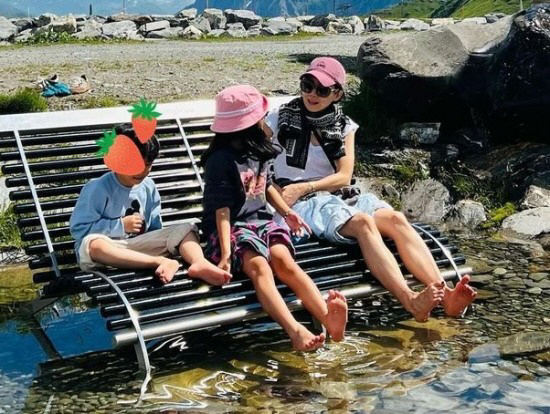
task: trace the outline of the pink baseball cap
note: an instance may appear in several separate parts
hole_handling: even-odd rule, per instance
[[[258,91],[255,87],[248,85],[236,85],[226,88],[218,93],[215,99],[216,109],[215,117],[210,129],[214,132],[223,133],[228,133],[243,130],[257,123],[264,117],[268,110],[268,99]]]
[[[325,87],[331,86],[337,83],[342,86],[344,86],[346,82],[346,73],[344,68],[338,60],[330,57],[318,57],[312,61],[306,73],[313,76]]]

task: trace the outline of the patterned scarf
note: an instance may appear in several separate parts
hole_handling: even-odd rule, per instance
[[[287,104],[280,106],[278,124],[279,129],[278,138],[286,153],[286,160],[288,166],[304,169],[307,161],[311,132],[315,134],[330,162],[334,165],[334,161],[345,155],[344,140],[342,132],[348,118],[343,115],[339,104],[333,104],[321,112],[317,113],[311,113],[305,108],[302,97],[292,100]]]

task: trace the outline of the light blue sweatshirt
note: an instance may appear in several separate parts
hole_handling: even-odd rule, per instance
[[[146,232],[163,228],[160,215],[161,207],[161,201],[159,193],[153,180],[147,176],[142,183],[131,188],[127,187],[120,183],[113,172],[109,172],[98,178],[90,180],[82,189],[70,219],[70,231],[75,241],[75,250],[78,257],[78,252],[83,239],[89,234],[103,234],[114,239],[120,239],[130,236],[125,233],[122,219],[134,200],[138,200],[140,207],[139,212],[144,218]]]

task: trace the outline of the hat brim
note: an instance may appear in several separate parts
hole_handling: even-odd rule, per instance
[[[268,110],[269,105],[268,100],[263,94],[262,96],[262,105],[253,111],[245,115],[241,115],[230,118],[215,118],[210,128],[212,132],[221,133],[226,133],[237,132],[248,128],[259,122],[260,120],[264,118]]]
[[[326,74],[326,73],[316,69],[313,69],[308,71],[303,75],[310,75],[315,77],[319,82],[322,86],[328,87],[337,84],[337,82],[330,76]]]

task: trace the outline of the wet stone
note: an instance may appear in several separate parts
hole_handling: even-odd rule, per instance
[[[501,276],[506,274],[507,272],[507,270],[503,268],[497,268],[493,270],[493,274],[497,276]]]
[[[540,295],[542,293],[542,289],[539,287],[534,287],[527,290],[527,293],[531,294]]]
[[[547,279],[550,274],[550,273],[542,272],[538,272],[536,273],[530,273],[529,276],[530,279],[536,282],[538,282],[544,279]]]

